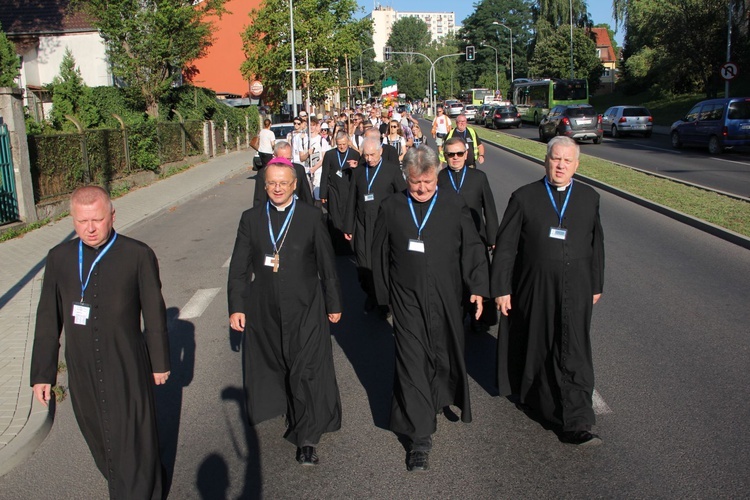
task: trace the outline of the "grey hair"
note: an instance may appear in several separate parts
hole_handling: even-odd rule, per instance
[[[565,136],[555,136],[549,141],[547,145],[546,156],[548,158],[551,156],[553,148],[558,145],[564,147],[575,147],[575,157],[578,161],[580,154],[580,147],[577,142],[573,139],[569,137]]]
[[[363,141],[362,146],[362,151],[364,152],[368,147],[369,146],[379,150],[382,146],[381,142],[374,138],[368,137]]]
[[[346,131],[340,130],[335,134],[334,142],[336,142],[341,139],[349,139],[349,137]]]
[[[402,169],[406,178],[411,174],[420,176],[433,170],[436,174],[439,171],[440,161],[437,154],[432,148],[422,147],[417,148],[410,148],[406,153],[403,159],[403,165]]]
[[[288,142],[284,140],[278,140],[280,141],[275,141],[275,143],[273,149],[273,155],[275,156],[279,156],[278,152],[283,149],[287,149],[287,148],[291,149],[291,144]]]

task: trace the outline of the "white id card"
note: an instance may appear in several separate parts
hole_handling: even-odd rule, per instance
[[[565,240],[566,238],[567,233],[567,229],[556,227],[551,227],[550,230],[549,237],[554,239]]]
[[[72,315],[74,319],[74,324],[79,325],[86,325],[90,314],[91,306],[82,302],[78,302],[73,304]]]
[[[374,199],[374,194],[365,194],[364,197],[364,201],[366,202],[373,201]]]
[[[336,175],[341,178],[343,178],[343,172],[340,170],[336,172]]]
[[[424,253],[425,251],[425,246],[423,241],[410,239],[409,241],[408,250],[411,251],[415,252]]]

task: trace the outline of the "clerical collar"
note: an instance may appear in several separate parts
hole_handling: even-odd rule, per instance
[[[550,187],[555,189],[557,191],[562,192],[566,190],[570,185],[571,184],[570,180],[565,186],[554,186],[545,176],[545,181]]]
[[[452,167],[448,166],[449,170],[455,173],[460,173],[466,166],[465,164],[458,169],[453,169]]]
[[[108,236],[106,240],[105,240],[97,247],[92,246],[87,244],[81,240],[83,242],[84,246],[89,248],[97,252],[106,246],[113,238],[115,234],[115,231],[113,227],[110,231]]]
[[[271,204],[276,210],[280,212],[285,212],[286,208],[290,206],[294,200],[294,194],[288,201],[287,203],[282,206],[279,206],[275,204],[271,201],[269,200]]]

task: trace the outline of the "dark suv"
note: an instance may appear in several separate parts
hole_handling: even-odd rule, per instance
[[[546,143],[551,138],[558,135],[564,135],[578,141],[583,140],[593,140],[593,144],[599,144],[602,140],[603,132],[601,115],[598,115],[592,106],[585,104],[578,105],[559,105],[552,108],[548,114],[544,115],[539,125],[539,139]]]
[[[719,154],[725,149],[737,146],[750,146],[750,97],[713,99],[700,102],[693,106],[686,116],[671,125],[671,140],[673,147],[678,148],[685,144],[691,144],[708,147],[709,152],[714,155]]]

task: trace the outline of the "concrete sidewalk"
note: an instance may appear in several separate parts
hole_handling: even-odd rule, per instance
[[[46,436],[52,424],[52,412],[34,399],[29,384],[29,374],[35,324],[35,315],[42,283],[44,264],[48,251],[54,246],[75,236],[70,216],[33,231],[21,237],[0,244],[0,261],[4,263],[0,268],[0,477],[33,453]],[[252,149],[211,159],[186,171],[129,193],[115,200],[116,218],[115,229],[124,234],[135,225],[171,207],[182,203],[217,185],[222,181],[241,172],[251,175]]]

